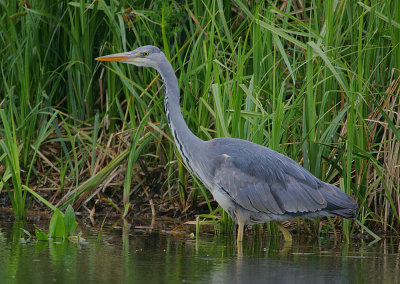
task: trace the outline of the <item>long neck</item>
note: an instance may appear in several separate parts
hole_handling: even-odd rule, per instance
[[[201,150],[204,141],[197,137],[191,132],[183,118],[179,103],[179,89],[178,82],[173,69],[171,65],[165,57],[165,60],[162,70],[157,68],[165,84],[165,100],[164,98],[165,111],[171,131],[178,149],[185,163],[191,171],[197,175],[199,175],[196,162],[199,158],[198,155]]]

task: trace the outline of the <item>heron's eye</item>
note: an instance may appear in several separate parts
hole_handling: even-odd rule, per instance
[[[142,55],[143,56],[147,57],[149,54],[148,52],[143,52]]]

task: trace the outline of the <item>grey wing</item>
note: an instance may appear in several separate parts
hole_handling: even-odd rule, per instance
[[[295,216],[320,211],[327,207],[328,203],[325,197],[324,189],[328,195],[330,190],[335,194],[335,189],[317,179],[296,163],[287,157],[284,164],[268,165],[267,169],[262,163],[257,164],[258,160],[252,167],[242,166],[241,161],[224,154],[214,172],[214,183],[229,196],[236,203],[249,211],[280,215],[291,213]]]

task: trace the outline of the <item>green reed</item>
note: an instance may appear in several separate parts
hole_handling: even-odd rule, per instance
[[[185,169],[172,141],[163,111],[162,84],[155,71],[116,63],[101,65],[93,60],[97,56],[133,49],[139,45],[152,44],[161,47],[171,60],[180,82],[182,111],[190,128],[203,139],[228,136],[246,139],[271,148],[287,155],[297,161],[319,178],[336,185],[356,199],[360,206],[358,218],[362,225],[382,224],[383,229],[397,231],[400,225],[399,208],[399,158],[397,154],[400,140],[398,112],[400,63],[400,9],[398,1],[304,1],[302,9],[294,1],[273,1],[255,2],[211,0],[184,2],[83,1],[53,1],[50,6],[43,1],[30,1],[30,8],[0,0],[0,19],[2,51],[0,58],[1,73],[0,106],[4,110],[0,130],[1,147],[0,160],[6,170],[0,171],[3,181],[13,192],[23,184],[32,188],[41,187],[34,179],[41,180],[39,166],[44,160],[41,149],[54,146],[60,153],[47,155],[47,174],[60,173],[59,192],[64,198],[59,206],[75,203],[76,207],[89,200],[97,189],[119,167],[124,168],[125,178],[120,188],[113,189],[120,197],[120,208],[136,197],[132,189],[142,182],[152,194],[157,194],[150,180],[138,181],[133,177],[142,170],[136,161],[143,158],[150,169],[162,164],[166,171],[161,191],[167,190],[171,201],[181,210],[204,200],[210,205],[210,213],[216,212],[209,202],[210,198]],[[347,240],[356,224],[345,222],[342,228]],[[112,134],[128,132],[129,139],[108,139]],[[318,222],[309,222],[313,232],[317,231]],[[25,192],[18,199],[25,205]]]

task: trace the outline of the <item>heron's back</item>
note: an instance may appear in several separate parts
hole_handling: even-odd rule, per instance
[[[206,142],[208,151],[207,159],[213,159],[208,174],[213,181],[210,189],[216,199],[226,211],[239,210],[247,212],[248,218],[253,218],[265,216],[272,220],[281,220],[299,216],[308,217],[337,215],[347,218],[354,218],[358,206],[352,198],[336,187],[321,181],[300,165],[288,157],[268,148],[245,140],[230,138],[218,138]]]

